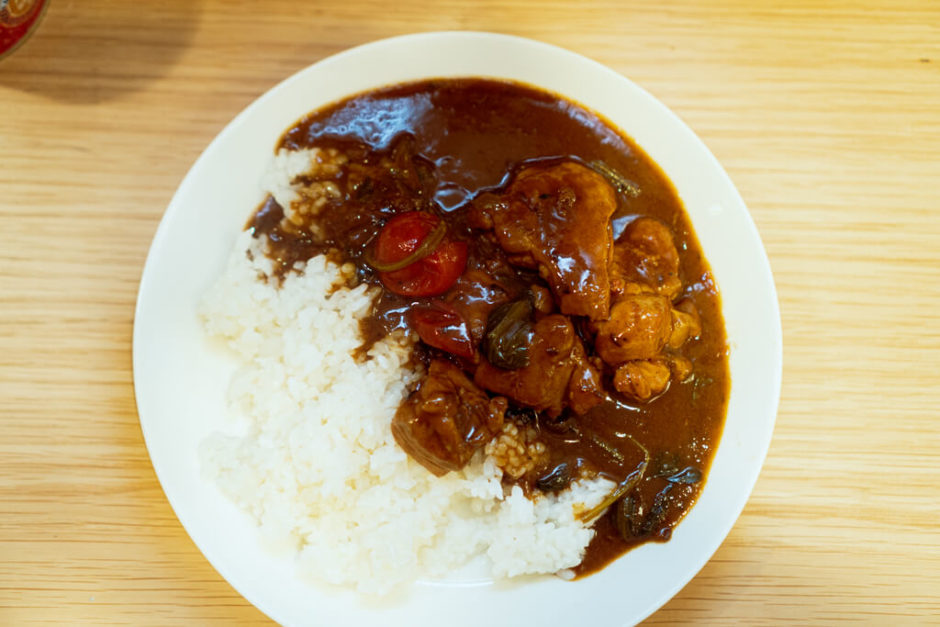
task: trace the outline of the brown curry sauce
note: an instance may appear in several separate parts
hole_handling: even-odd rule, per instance
[[[701,317],[701,337],[682,346],[682,355],[693,363],[693,376],[683,383],[673,382],[665,393],[646,403],[629,403],[612,396],[577,420],[576,434],[564,426],[565,416],[550,421],[544,416],[530,415],[548,449],[548,460],[541,474],[563,463],[621,481],[644,457],[628,436],[643,444],[652,456],[650,466],[631,497],[649,525],[625,541],[614,522],[613,507],[595,523],[596,534],[575,574],[593,573],[638,543],[669,540],[673,528],[697,499],[721,435],[729,389],[726,342],[718,292],[677,193],[660,169],[636,146],[597,115],[559,97],[518,84],[479,79],[450,79],[418,82],[364,93],[310,114],[284,133],[278,148],[333,148],[350,155],[360,169],[383,168],[398,178],[375,176],[329,208],[316,217],[320,235],[316,241],[301,231],[282,228],[283,209],[269,198],[247,225],[270,239],[269,253],[283,273],[316,254],[326,253],[357,264],[357,280],[381,285],[362,256],[387,219],[397,213],[434,207],[469,244],[468,269],[493,257],[492,244],[475,237],[463,218],[462,209],[479,194],[499,189],[520,166],[541,159],[572,159],[585,163],[601,161],[636,184],[639,194],[622,196],[612,220],[614,239],[635,216],[654,216],[670,227],[680,257],[681,296],[691,298]],[[396,328],[408,327],[403,313],[418,300],[385,291],[362,326],[366,347]],[[533,273],[517,269],[505,280],[517,282],[521,292],[527,282],[538,281]],[[419,343],[414,357],[426,362],[441,351]],[[684,468],[701,475],[701,481],[678,482]],[[616,457],[593,443],[600,438],[620,451]],[[535,489],[532,474],[518,480],[528,492]],[[516,407],[516,418],[527,412]]]

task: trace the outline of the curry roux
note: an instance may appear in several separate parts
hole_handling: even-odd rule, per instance
[[[654,216],[670,227],[679,253],[683,295],[692,299],[702,318],[702,334],[684,346],[681,353],[693,362],[693,376],[684,383],[673,382],[666,392],[648,403],[634,404],[610,398],[577,420],[577,433],[543,417],[530,416],[548,447],[549,460],[542,473],[561,463],[620,482],[644,457],[628,434],[650,451],[651,465],[632,495],[641,508],[661,508],[656,525],[639,536],[626,541],[617,530],[612,509],[595,523],[596,535],[576,573],[581,576],[596,571],[638,543],[669,540],[673,528],[694,503],[704,482],[670,484],[665,476],[690,466],[706,474],[718,444],[725,416],[729,385],[725,334],[717,288],[687,216],[672,184],[644,152],[599,116],[560,97],[518,84],[479,79],[429,80],[360,94],[307,116],[286,132],[277,148],[331,147],[352,155],[362,165],[406,159],[414,183],[407,190],[379,180],[363,197],[348,197],[316,219],[323,235],[316,242],[302,233],[281,228],[282,209],[269,198],[248,225],[271,239],[271,253],[285,273],[297,262],[324,251],[357,263],[358,280],[380,285],[370,268],[362,260],[363,251],[391,214],[423,208],[446,214],[456,232],[463,233],[470,245],[468,268],[492,255],[464,224],[461,209],[482,192],[500,188],[520,165],[543,159],[573,159],[586,163],[601,161],[636,184],[639,194],[622,196],[612,220],[614,239],[635,216]],[[408,325],[403,314],[414,300],[385,292],[363,325],[367,346],[394,329]],[[593,443],[591,435],[614,445],[621,452],[619,461]],[[533,277],[517,270],[520,291]],[[533,491],[534,476],[519,479],[526,491]],[[420,360],[437,351],[426,347],[416,352]]]

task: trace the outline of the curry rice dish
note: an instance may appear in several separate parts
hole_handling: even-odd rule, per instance
[[[699,495],[720,436],[729,388],[726,344],[717,288],[674,187],[640,149],[596,115],[567,100],[523,85],[479,79],[420,81],[368,92],[314,112],[286,131],[263,183],[267,198],[251,217],[224,274],[207,295],[201,312],[208,334],[224,339],[242,364],[231,385],[232,412],[246,419],[241,433],[212,435],[201,448],[204,469],[233,501],[255,518],[267,540],[298,553],[301,573],[379,595],[420,578],[442,576],[483,555],[494,578],[546,572],[573,578],[594,572],[639,543],[666,540]]]

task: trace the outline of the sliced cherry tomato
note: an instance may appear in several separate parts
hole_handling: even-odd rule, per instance
[[[433,251],[403,268],[377,273],[380,279],[387,289],[398,294],[415,297],[439,295],[446,291],[463,272],[467,257],[467,246],[466,242],[451,239],[445,236]],[[427,237],[440,226],[440,218],[426,212],[409,212],[393,217],[384,227],[377,238],[374,253],[375,261],[384,264],[392,264],[403,260],[416,252]]]
[[[460,357],[472,360],[475,352],[467,323],[453,307],[442,302],[436,301],[426,306],[420,305],[414,306],[408,311],[407,318],[410,325],[424,342],[429,345]]]

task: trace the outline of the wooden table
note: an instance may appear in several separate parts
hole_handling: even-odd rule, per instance
[[[237,112],[284,77],[332,53],[369,40],[416,31],[455,29],[490,30],[537,38],[599,60],[644,86],[686,120],[724,164],[752,211],[775,272],[783,318],[786,367],[774,443],[749,505],[724,544],[697,577],[649,622],[757,623],[803,621],[925,622],[940,617],[940,225],[940,6],[934,1],[791,1],[633,2],[377,2],[277,2],[55,0],[35,37],[0,66],[0,215],[5,242],[0,249],[0,624],[261,624],[267,620],[228,585],[198,552],[169,508],[149,462],[135,411],[130,352],[136,287],[153,232],[180,179],[206,144]]]

